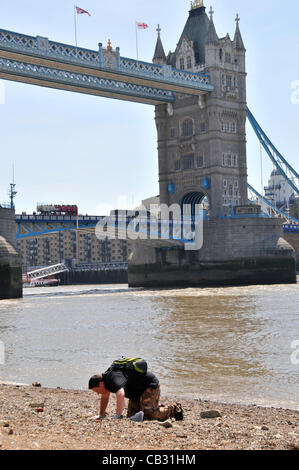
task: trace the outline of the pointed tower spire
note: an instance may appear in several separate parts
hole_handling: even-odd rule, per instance
[[[236,29],[234,39],[234,45],[236,49],[241,50],[245,50],[245,49],[241,34],[239,27],[240,18],[238,14],[239,13],[237,13],[235,21],[236,21]]]
[[[153,59],[153,63],[160,65],[166,63],[166,57],[161,39],[160,35],[161,29],[159,23],[156,32],[157,30],[157,36],[158,34],[157,41],[155,51]]]
[[[206,44],[213,43],[218,43],[219,41],[219,40],[214,24],[213,20],[213,16],[214,12],[212,7],[211,5],[209,13],[210,15],[210,20],[207,35],[206,40]]]

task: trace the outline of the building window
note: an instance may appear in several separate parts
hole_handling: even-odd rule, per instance
[[[171,128],[170,131],[170,137],[173,138],[175,137],[175,128]]]
[[[229,154],[223,154],[223,166],[232,167],[238,167],[238,156],[234,154],[235,155]]]
[[[182,136],[185,137],[193,135],[193,120],[191,119],[186,119],[183,121],[182,128]]]
[[[236,155],[232,155],[232,165],[233,167],[237,167],[238,165],[238,156]]]
[[[181,164],[180,160],[176,160],[175,163],[175,171],[179,171],[181,168]]]
[[[223,187],[226,188],[227,188],[227,180],[223,180]]]
[[[237,125],[236,121],[222,121],[221,124],[221,131],[227,133],[231,133],[236,134],[237,132]]]
[[[226,75],[226,84],[227,88],[231,89],[232,87],[232,76],[230,75]]]
[[[191,69],[192,67],[192,63],[191,56],[188,56],[187,59],[187,69]]]
[[[226,52],[225,55],[225,62],[227,63],[231,63],[231,53]]]
[[[185,66],[184,62],[184,58],[180,58],[180,69],[183,70],[184,70]]]
[[[206,132],[206,122],[202,122],[201,125],[201,132],[204,133]]]
[[[197,168],[202,168],[204,165],[204,157],[202,156],[198,156],[196,160],[196,164]]]
[[[183,166],[184,170],[188,170],[193,168],[194,164],[194,156],[195,155],[191,154],[183,157]]]

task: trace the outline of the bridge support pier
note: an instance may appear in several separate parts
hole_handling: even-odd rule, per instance
[[[283,238],[282,221],[277,219],[262,218],[222,219],[207,220],[204,225],[204,241],[202,249],[197,251],[185,251],[183,244],[174,246],[169,243],[164,242],[159,245],[157,241],[146,241],[138,240],[135,245],[132,257],[129,262],[128,279],[129,287],[177,287],[243,285],[252,285],[296,283],[296,266],[295,251]]]
[[[15,248],[16,240],[16,227],[14,210],[0,207],[0,300],[5,299],[18,298],[22,297],[22,264],[21,257]]]

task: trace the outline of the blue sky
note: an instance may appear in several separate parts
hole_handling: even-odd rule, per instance
[[[158,194],[158,171],[156,135],[153,106],[145,105],[89,96],[3,81],[5,88],[5,104],[0,105],[0,136],[1,142],[0,201],[6,201],[14,163],[18,195],[16,201],[17,212],[35,210],[36,202],[78,204],[81,213],[102,214],[118,206],[135,206],[144,198]],[[299,105],[291,104],[292,82],[299,79],[298,61],[299,37],[298,26],[299,2],[274,0],[244,2],[239,0],[212,0],[204,3],[209,11],[211,3],[215,12],[214,20],[218,35],[223,37],[228,31],[233,38],[236,12],[241,16],[240,28],[247,51],[247,94],[248,106],[278,149],[297,170],[299,166],[298,151],[299,138],[298,125]],[[188,16],[190,0],[135,0],[107,2],[100,0],[78,0],[77,5],[90,12],[92,16],[82,15],[78,17],[78,46],[97,50],[99,41],[105,45],[110,38],[113,47],[119,46],[121,55],[136,58],[135,21],[145,21],[151,28],[139,32],[139,59],[151,62],[156,42],[156,29],[158,22],[162,29],[161,35],[165,51],[174,50]],[[74,44],[74,0],[54,0],[50,2],[33,0],[1,1],[1,15],[0,28],[35,36],[40,35],[59,42]],[[259,144],[248,123],[248,167],[249,183],[261,190],[260,151]],[[272,165],[264,154],[263,181],[267,182]]]

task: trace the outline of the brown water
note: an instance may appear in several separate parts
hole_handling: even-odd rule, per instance
[[[27,383],[38,381],[47,386],[73,388],[86,388],[89,377],[95,373],[104,371],[118,356],[142,356],[148,360],[150,368],[160,378],[162,393],[176,396],[206,398],[229,402],[250,403],[299,409],[299,391],[298,387],[299,365],[290,359],[295,350],[291,348],[292,341],[299,340],[298,316],[299,283],[295,285],[255,286],[246,287],[164,290],[129,289],[127,285],[91,286],[71,286],[25,289],[23,300],[0,301],[0,339],[5,345],[5,364],[0,366],[0,380]]]

